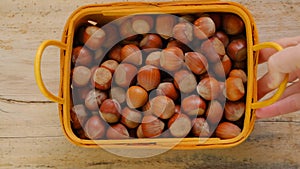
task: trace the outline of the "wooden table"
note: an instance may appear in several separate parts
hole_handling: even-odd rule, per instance
[[[102,149],[88,149],[75,146],[68,141],[63,134],[59,120],[57,104],[49,101],[40,92],[35,82],[33,71],[33,63],[36,51],[41,42],[48,39],[60,39],[65,22],[71,13],[80,6],[93,3],[104,3],[104,0],[92,1],[94,0],[78,1],[64,0],[46,1],[34,0],[30,1],[24,0],[1,0],[0,5],[0,108],[0,168],[6,169],[11,168],[128,168],[169,168],[173,167],[180,168],[289,168],[300,168],[300,112],[293,113],[277,117],[257,121],[254,130],[248,139],[240,145],[233,148],[225,149],[182,151],[171,150],[155,157],[140,159],[133,159],[121,157],[111,154]],[[244,5],[252,12],[257,24],[261,41],[268,41],[278,38],[300,35],[300,0],[294,0],[267,0],[263,1],[257,0],[236,0]],[[44,80],[47,86],[53,93],[57,93],[59,80],[59,50],[55,48],[47,48],[43,60],[42,69]]]

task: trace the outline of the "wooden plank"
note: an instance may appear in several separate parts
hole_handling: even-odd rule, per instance
[[[62,135],[62,132],[58,114],[57,105],[53,103],[52,104],[34,103],[6,103],[0,101],[0,115],[1,119],[0,124],[0,138],[12,137],[13,138],[20,138],[46,136],[54,137],[55,136]]]

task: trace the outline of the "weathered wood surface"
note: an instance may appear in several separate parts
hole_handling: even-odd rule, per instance
[[[95,1],[89,0],[85,1],[57,0],[53,1],[1,0],[0,5],[0,115],[0,168],[106,168],[206,168],[300,168],[300,111],[279,117],[257,121],[254,130],[248,139],[240,145],[233,148],[225,149],[182,151],[171,150],[158,156],[142,159],[133,159],[116,156],[101,149],[90,149],[78,147],[70,143],[63,134],[59,121],[56,103],[49,102],[39,91],[35,82],[33,71],[33,65],[36,49],[43,40],[52,39],[60,39],[65,22],[71,13],[80,6],[93,3],[103,3],[108,2],[103,0]],[[277,38],[300,35],[300,0],[268,0],[262,1],[258,0],[250,1],[236,0],[248,8],[254,16],[259,32],[260,41],[269,41]],[[56,93],[58,89],[59,77],[59,51],[55,48],[48,48],[43,58],[42,71],[45,83],[52,92]]]

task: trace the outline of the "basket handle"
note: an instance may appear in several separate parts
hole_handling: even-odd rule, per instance
[[[282,82],[279,86],[278,89],[274,95],[270,98],[266,100],[257,102],[251,104],[251,108],[254,109],[256,109],[264,107],[272,104],[278,100],[281,96],[286,88],[288,81],[289,76],[288,73]],[[272,42],[265,42],[253,46],[253,49],[254,51],[258,51],[264,48],[273,48],[279,51],[283,49],[282,48],[279,44]]]
[[[53,40],[47,40],[43,42],[42,42],[37,51],[34,64],[34,70],[36,82],[41,92],[48,98],[52,101],[57,102],[61,104],[63,104],[64,100],[63,98],[56,96],[49,91],[45,86],[41,75],[41,61],[42,55],[46,47],[47,48],[49,46],[55,46],[63,50],[66,50],[66,44],[63,43],[59,41]]]

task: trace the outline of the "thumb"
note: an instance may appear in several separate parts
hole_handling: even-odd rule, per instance
[[[276,53],[271,57],[269,58],[268,63],[268,75],[266,76],[270,76],[266,79],[270,80],[267,83],[268,88],[272,89],[276,89],[284,79],[285,75],[290,73],[295,72],[300,69],[300,46],[299,44],[296,46],[290,47],[283,49],[283,50]]]
[[[300,44],[300,36],[296,36],[294,37],[290,37],[278,39],[273,42],[280,44],[283,48],[287,48],[293,46],[297,46],[295,45]],[[271,48],[266,48],[262,50],[260,50],[259,63],[262,63],[267,61],[271,55],[272,55],[277,52],[275,49]]]

